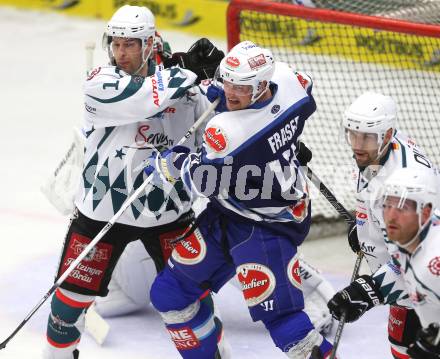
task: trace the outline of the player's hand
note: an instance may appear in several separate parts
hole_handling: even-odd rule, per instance
[[[167,67],[178,65],[179,67],[187,69],[193,72],[198,76],[197,81],[199,84],[201,80],[213,78],[216,70],[224,56],[224,52],[218,49],[206,38],[201,38],[193,44],[187,52],[180,52],[172,54],[172,58],[164,63],[166,68]]]
[[[180,171],[184,161],[187,157],[190,152],[190,149],[184,146],[176,146],[172,148],[161,153],[155,150],[149,158],[147,166],[144,168],[144,172],[149,176],[154,173],[158,173],[158,174],[163,176],[168,182],[173,183],[180,178]]]
[[[215,111],[219,112],[223,112],[228,111],[227,107],[226,106],[226,100],[224,90],[212,84],[208,87],[206,96],[211,103],[215,101],[218,98],[220,98],[220,103],[216,106]]]
[[[295,151],[296,157],[301,166],[307,166],[308,162],[312,159],[312,153],[310,149],[302,142],[298,141],[296,146],[296,150]]]
[[[331,314],[335,319],[340,320],[343,313],[346,312],[346,322],[353,322],[360,318],[364,313],[373,307],[383,303],[383,297],[370,275],[364,275],[359,277],[347,287],[336,293],[333,297],[327,304]]]
[[[347,236],[348,236],[348,240],[350,247],[354,253],[357,253],[361,251],[361,247],[360,246],[358,237],[357,232],[357,225],[355,221],[354,223],[350,224]]]
[[[439,323],[431,323],[427,328],[423,328],[419,330],[414,343],[410,344],[407,353],[412,359],[440,359],[440,343],[436,343],[437,338],[439,334]]]

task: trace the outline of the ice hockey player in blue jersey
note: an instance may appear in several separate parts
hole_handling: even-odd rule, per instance
[[[290,358],[309,358],[314,346],[318,346],[325,358],[333,347],[313,326],[304,309],[297,248],[307,236],[310,225],[310,203],[307,182],[299,170],[300,162],[306,163],[306,148],[298,145],[298,137],[302,132],[306,121],[317,108],[311,94],[312,82],[307,75],[297,73],[285,63],[275,62],[271,52],[246,40],[234,47],[221,62],[218,70],[217,85],[209,88],[208,97],[212,100],[217,97],[221,98],[217,114],[207,124],[201,153],[191,153],[189,149],[179,146],[163,153],[153,155],[144,171],[171,182],[182,177],[189,194],[209,197],[208,207],[199,215],[194,226],[174,249],[166,267],[153,283],[150,295],[152,303],[160,313],[176,347],[184,359],[216,359],[215,320],[206,305],[198,300],[201,293],[208,288],[216,292],[236,273],[252,319],[263,322],[276,346]]]

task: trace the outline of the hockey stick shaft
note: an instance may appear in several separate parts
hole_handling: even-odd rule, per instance
[[[312,170],[309,166],[305,167],[306,173],[305,173],[312,183],[317,187],[320,192],[336,210],[339,214],[344,219],[346,223],[350,225],[354,223],[355,219],[351,213],[339,202],[333,194],[328,188],[317,176]]]
[[[4,348],[7,344],[29,320],[35,313],[54,292],[76,267],[88,254],[91,250],[111,228],[123,213],[140,195],[151,181],[154,175],[154,173],[147,177],[147,178],[135,192],[126,200],[118,211],[84,249],[80,254],[69,266],[58,279],[55,283],[40,301],[12,333],[9,337],[0,344],[0,350]],[[183,138],[178,143],[179,146],[184,143],[192,134],[205,120],[218,104],[221,98],[217,98],[214,102],[210,104],[206,110],[187,132]]]
[[[313,172],[309,167],[306,167],[306,175],[314,185],[318,188],[320,192],[329,202],[337,211],[343,218],[347,224],[351,225],[355,223],[355,219],[351,213],[339,202],[333,194],[317,176]],[[330,359],[335,359],[335,357],[345,323],[347,314],[345,311],[341,316],[336,332]],[[360,267],[363,257],[363,252],[359,251],[357,257],[351,278],[350,283],[354,281],[359,272]]]
[[[345,324],[347,313],[346,311],[342,313],[335,335],[332,352],[331,351],[330,359],[334,359],[336,354],[337,350],[342,334],[343,329]],[[354,281],[359,272],[360,267],[363,257],[363,252],[359,252],[357,256],[357,257],[351,278],[350,283]]]

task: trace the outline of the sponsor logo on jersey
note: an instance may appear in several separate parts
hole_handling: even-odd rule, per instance
[[[388,332],[389,336],[400,342],[403,337],[404,330],[407,314],[407,309],[402,307],[391,305],[390,308],[388,326]]]
[[[210,127],[205,130],[204,135],[204,139],[207,144],[215,151],[218,152],[222,152],[226,150],[227,146],[227,140],[226,136],[221,128],[217,127]]]
[[[152,77],[151,78],[152,90],[153,100],[154,106],[155,104],[158,108],[159,107],[159,103],[158,86],[158,82],[155,78],[154,76]]]
[[[227,57],[226,62],[226,64],[230,66],[231,67],[238,67],[240,64],[240,62],[238,58],[234,57]]]
[[[300,263],[298,258],[296,254],[289,262],[287,269],[287,274],[290,281],[293,286],[299,289],[301,289],[302,285],[301,272]]]
[[[85,107],[85,110],[90,113],[94,115],[95,115],[97,110],[96,109],[95,107],[91,106],[86,103],[84,103]]]
[[[279,149],[293,139],[293,137],[297,128],[297,121],[299,116],[291,120],[280,129],[267,139],[268,142],[273,153],[275,154],[277,151]]]
[[[163,79],[162,75],[160,71],[156,72],[156,74],[157,80],[158,90],[162,92],[163,90],[164,92],[164,88]]]
[[[294,205],[287,207],[287,209],[292,216],[295,221],[301,221],[306,217],[308,213],[307,208],[308,210],[308,200],[301,200],[301,201]]]
[[[172,107],[167,107],[164,111],[164,113],[174,113],[172,114],[176,113],[176,108]]]
[[[364,253],[371,255],[374,257],[371,253],[374,253],[376,247],[371,245],[368,245],[364,242],[363,241],[360,245],[361,248]]]
[[[304,89],[308,89],[309,85],[309,81],[300,73],[299,72],[295,72],[297,78],[301,85]]]
[[[267,63],[264,55],[262,54],[260,54],[256,56],[248,59],[248,61],[249,65],[252,70],[256,69],[266,64]]]
[[[429,262],[428,267],[431,273],[437,276],[439,276],[440,274],[440,257],[435,257]]]
[[[88,78],[87,76],[87,81],[91,80],[94,77],[100,72],[101,68],[102,67],[100,67],[93,69],[89,74]]]
[[[165,262],[168,260],[171,255],[173,249],[177,246],[179,237],[183,235],[186,230],[187,229],[184,230],[180,229],[175,231],[169,232],[159,235],[160,244],[162,249],[162,254]]]
[[[135,142],[137,146],[142,147],[146,145],[152,145],[158,149],[162,147],[169,147],[174,144],[174,140],[170,139],[167,135],[161,132],[149,132],[151,126],[147,125],[141,125],[138,129],[137,133],[135,137]]]
[[[171,255],[174,260],[180,263],[187,265],[192,265],[200,263],[205,258],[206,254],[206,244],[200,231],[197,228],[192,234],[178,243]]]
[[[99,290],[101,283],[110,260],[113,247],[107,243],[99,242],[92,249],[68,276],[66,282],[77,285],[81,287],[96,291]],[[83,251],[86,246],[91,242],[91,239],[77,233],[73,232],[70,237],[69,243],[61,263],[59,273],[63,273],[71,264]]]
[[[193,331],[190,327],[185,327],[176,329],[172,328],[167,328],[173,342],[178,350],[188,350],[197,348],[200,346],[200,342]]]
[[[266,266],[256,263],[246,263],[237,267],[237,277],[241,285],[244,297],[249,308],[252,307],[266,300],[273,292],[276,285],[276,280],[272,271]]]

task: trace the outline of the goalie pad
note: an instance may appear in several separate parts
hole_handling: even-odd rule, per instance
[[[74,128],[74,136],[73,141],[66,152],[64,156],[52,174],[41,187],[41,190],[50,203],[63,215],[68,215],[72,213],[74,206],[74,198],[81,178],[81,174],[83,166],[84,150],[85,137],[81,130],[77,128]]]
[[[105,297],[97,297],[95,301],[95,310],[104,317],[118,316],[127,314],[147,308],[150,302],[149,291],[157,272],[153,261],[140,240],[129,243],[126,247],[117,264],[108,287],[110,293]]]

